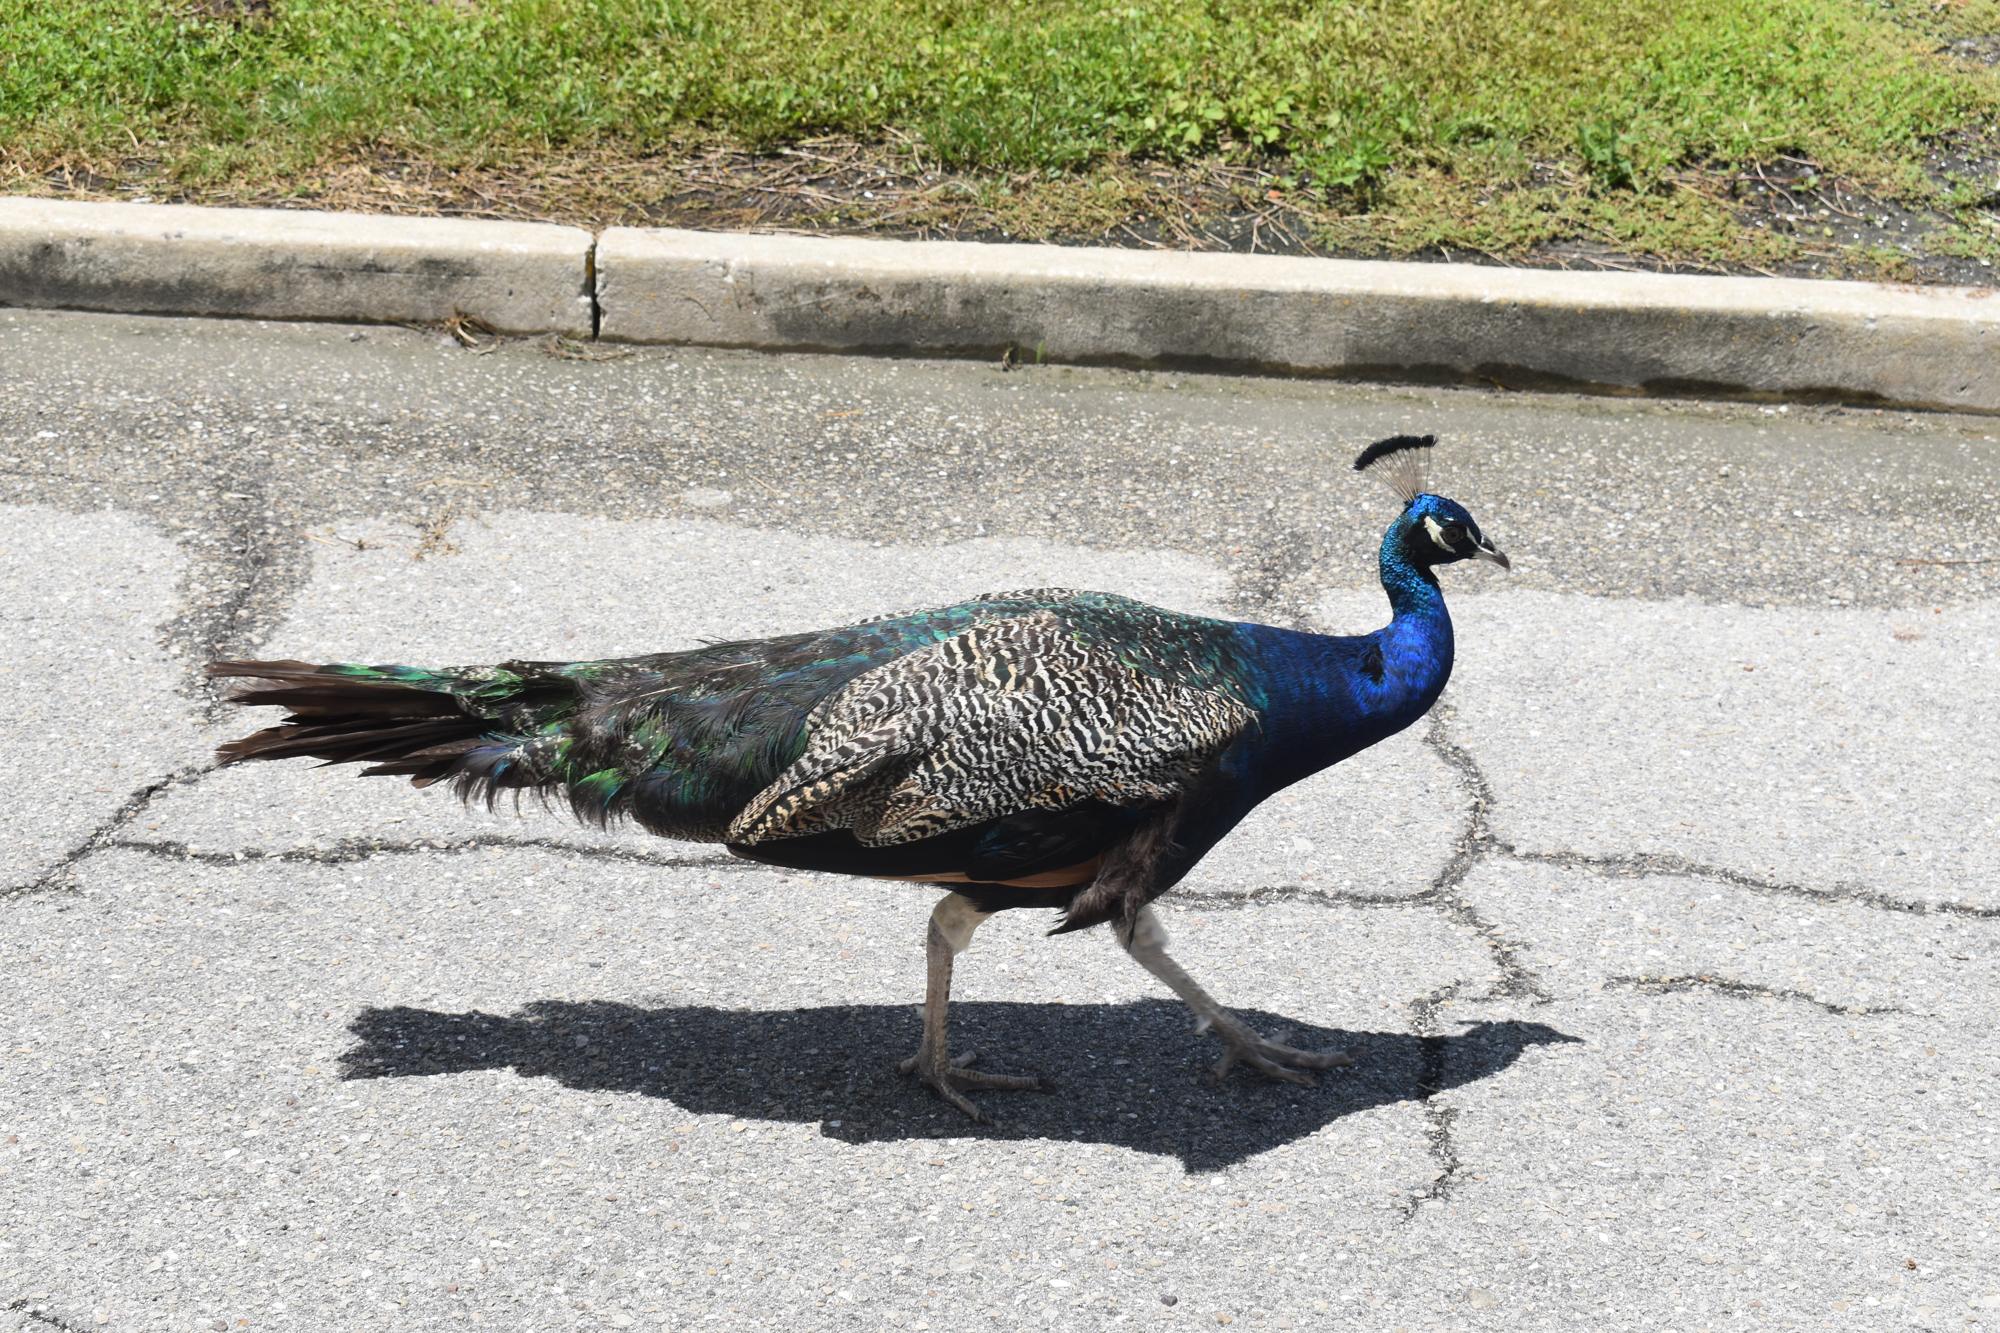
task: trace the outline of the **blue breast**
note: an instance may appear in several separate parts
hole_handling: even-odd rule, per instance
[[[1435,616],[1400,616],[1373,634],[1351,637],[1314,635],[1264,626],[1243,627],[1259,646],[1259,660],[1267,666],[1269,703],[1261,732],[1243,747],[1244,776],[1257,801],[1402,730],[1422,717],[1437,700],[1449,676],[1453,659],[1452,629],[1440,599]]]

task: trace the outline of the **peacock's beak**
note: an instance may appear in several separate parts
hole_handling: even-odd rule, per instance
[[[1488,540],[1482,536],[1475,545],[1474,558],[1490,561],[1498,565],[1503,569],[1511,571],[1511,560]]]

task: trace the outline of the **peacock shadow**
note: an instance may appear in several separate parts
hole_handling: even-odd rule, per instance
[[[1238,1072],[1219,1085],[1205,1077],[1216,1043],[1190,1034],[1187,1011],[1171,1001],[1150,1000],[1120,1004],[957,1003],[952,1010],[955,1045],[984,1052],[980,1068],[1040,1074],[1047,1091],[973,1094],[996,1123],[973,1123],[894,1070],[891,1057],[915,1048],[916,1012],[908,1005],[848,1005],[758,1012],[687,1006],[643,1008],[608,1002],[536,1002],[514,1016],[437,1012],[405,1007],[363,1009],[350,1026],[359,1043],[340,1060],[345,1079],[432,1076],[505,1068],[581,1090],[635,1093],[666,1099],[691,1112],[820,1124],[822,1135],[850,1143],[949,1137],[1094,1142],[1179,1158],[1190,1172],[1222,1168],[1317,1131],[1343,1116],[1477,1082],[1507,1068],[1533,1046],[1579,1040],[1536,1022],[1481,1022],[1451,1036],[1329,1030],[1248,1010],[1241,1014],[1262,1032],[1298,1046],[1348,1050],[1358,1064],[1323,1074],[1314,1088],[1271,1082]]]

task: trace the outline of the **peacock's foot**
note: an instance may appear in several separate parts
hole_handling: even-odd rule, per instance
[[[1270,1078],[1312,1087],[1316,1081],[1311,1071],[1354,1065],[1355,1058],[1345,1051],[1309,1051],[1265,1039],[1258,1033],[1230,1017],[1211,1024],[1225,1045],[1224,1053],[1211,1072],[1219,1083],[1238,1062]]]
[[[977,1060],[977,1052],[967,1052],[953,1059],[943,1051],[920,1047],[917,1053],[899,1062],[898,1069],[903,1074],[914,1074],[946,1101],[978,1123],[989,1120],[963,1093],[961,1089],[1020,1090],[1041,1090],[1041,1084],[1036,1077],[993,1074],[973,1070],[969,1067]]]

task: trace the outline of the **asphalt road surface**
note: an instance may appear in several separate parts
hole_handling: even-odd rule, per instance
[[[2000,443],[1995,419],[1499,395],[1117,372],[653,350],[597,363],[528,341],[479,355],[426,332],[0,312],[0,1330],[1197,1329],[2000,1328]],[[613,655],[818,625],[999,588],[1060,584],[1114,589],[1182,608],[1358,632],[1385,618],[1372,555],[1394,501],[1346,468],[1359,444],[1398,431],[1438,432],[1436,488],[1467,504],[1516,565],[1446,570],[1460,665],[1432,720],[1273,801],[1202,865],[1162,912],[1182,962],[1275,1035],[1360,1055],[1312,1088],[1203,1078],[1215,1048],[1103,932],[1047,940],[1037,913],[997,917],[960,962],[955,1022],[989,1069],[1043,1073],[1049,1092],[982,1095],[998,1125],[974,1125],[892,1071],[916,1043],[928,890],[759,869],[690,848],[295,765],[212,772],[210,747],[235,731],[195,675],[216,654],[452,663]]]

